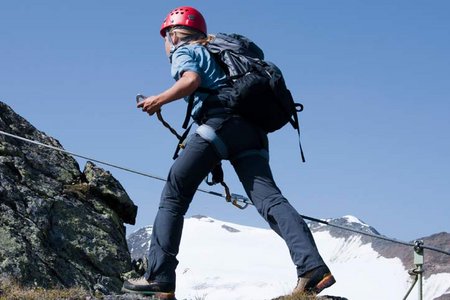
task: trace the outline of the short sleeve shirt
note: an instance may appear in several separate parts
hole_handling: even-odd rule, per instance
[[[187,71],[191,71],[197,73],[201,79],[201,87],[211,89],[217,88],[226,83],[226,75],[205,47],[197,44],[190,44],[179,47],[172,55],[171,75],[176,80],[180,79],[183,73]],[[204,101],[208,95],[204,93],[196,93],[194,99],[192,114],[192,116],[196,117],[200,110]],[[185,101],[188,101],[189,97],[185,97]]]

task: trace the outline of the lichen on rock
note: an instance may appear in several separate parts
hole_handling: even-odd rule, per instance
[[[38,286],[45,288],[81,286],[91,291],[101,289],[105,292],[117,292],[122,285],[121,274],[129,270],[131,261],[126,241],[125,223],[135,224],[137,208],[122,186],[110,173],[88,161],[82,173],[77,161],[68,154],[21,141],[4,135],[0,135],[0,277],[12,277],[23,285]],[[57,140],[38,130],[4,103],[0,101],[0,130],[56,147],[63,148]]]

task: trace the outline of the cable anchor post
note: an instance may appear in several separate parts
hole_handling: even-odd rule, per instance
[[[414,247],[414,263],[416,267],[415,272],[417,274],[418,282],[418,300],[422,300],[423,296],[423,276],[424,268],[423,270],[424,260],[424,250],[423,246],[424,242],[421,240],[419,240],[414,242],[415,246]]]
[[[414,245],[413,249],[414,251],[413,256],[414,254],[413,262],[415,266],[415,268],[411,270],[408,271],[409,275],[413,276],[414,277],[414,281],[403,300],[406,300],[416,283],[418,283],[418,299],[421,300],[423,299],[423,275],[424,271],[423,267],[424,263],[424,250],[423,246],[424,242],[421,240],[416,240],[415,242],[414,240]]]

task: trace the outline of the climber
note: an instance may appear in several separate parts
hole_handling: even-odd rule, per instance
[[[161,27],[160,33],[164,40],[165,50],[171,64],[171,73],[176,82],[167,90],[149,97],[138,103],[137,107],[150,115],[156,113],[162,106],[179,99],[188,99],[191,94],[195,94],[192,110],[192,117],[204,130],[192,134],[185,147],[171,167],[161,198],[158,212],[154,221],[151,243],[148,255],[148,267],[144,277],[136,280],[124,281],[123,291],[157,296],[166,299],[174,299],[175,294],[177,258],[182,232],[184,218],[196,190],[208,173],[222,160],[229,160],[234,168],[247,194],[261,215],[275,232],[285,241],[296,269],[298,280],[294,292],[310,294],[318,293],[335,283],[335,279],[319,254],[312,235],[304,220],[283,195],[276,185],[269,166],[267,133],[230,110],[216,105],[206,104],[217,99],[205,93],[196,92],[199,87],[213,90],[225,85],[228,77],[204,46],[214,37],[208,34],[205,19],[199,11],[191,7],[183,6],[173,10],[168,14]]]

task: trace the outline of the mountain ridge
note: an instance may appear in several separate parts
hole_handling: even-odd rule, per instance
[[[234,299],[268,299],[276,289],[281,294],[287,294],[295,281],[295,274],[291,274],[291,263],[287,249],[280,238],[267,229],[247,226],[221,221],[205,216],[194,216],[185,219],[185,230],[180,251],[179,280],[181,284],[181,296],[189,295],[193,296],[192,291],[209,295],[206,299],[227,299],[221,298],[226,286],[239,295]],[[392,247],[387,240],[377,245],[376,239],[358,235],[352,232],[346,232],[342,236],[342,229],[308,222],[315,237],[319,249],[337,278],[338,283],[325,292],[347,297],[351,299],[397,299],[404,296],[411,283],[407,271],[413,267],[412,247],[397,245],[389,252]],[[449,260],[440,256],[435,259],[428,249],[425,253],[425,281],[426,299],[436,299],[450,290],[450,283]],[[145,253],[150,241],[152,226],[146,226],[129,235],[128,240],[131,257],[137,258]],[[326,221],[355,229],[365,229],[372,234],[379,234],[376,229],[353,216],[343,217]],[[373,292],[374,298],[367,298],[367,291],[362,294],[349,294],[352,269],[363,274],[356,279],[361,289]],[[440,240],[444,244],[450,234],[444,233],[433,237],[425,237],[425,245],[432,246],[427,242],[433,240],[433,246],[438,245]],[[252,290],[255,286],[262,290],[268,289],[261,298],[246,298],[248,290]],[[390,289],[396,292],[384,294],[381,287]],[[229,253],[237,256],[230,262],[228,257]],[[380,279],[387,276],[388,283],[383,283]],[[234,281],[235,276],[247,284]],[[223,259],[224,267],[216,262]],[[257,251],[256,255],[248,255],[252,251]],[[271,257],[271,253],[276,253],[276,257]],[[405,257],[397,257],[398,252]],[[188,278],[189,274],[197,279]],[[241,263],[235,262],[242,258]]]

